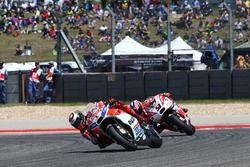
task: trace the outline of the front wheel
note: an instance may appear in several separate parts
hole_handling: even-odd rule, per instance
[[[151,131],[150,140],[150,142],[149,147],[154,148],[160,148],[162,144],[162,139],[160,135],[155,131],[154,130],[153,128]]]
[[[133,138],[131,137],[130,139],[129,135],[123,132],[125,130],[123,128],[121,132],[118,127],[117,128],[115,124],[114,126],[111,126],[107,127],[107,134],[116,142],[122,146],[126,149],[130,151],[135,151],[137,149],[137,145]],[[129,133],[128,131],[127,133]]]
[[[176,115],[171,115],[169,118],[169,119],[172,124],[177,126],[178,128],[179,129],[184,132],[188,135],[190,136],[194,134],[196,129],[195,128],[192,124],[188,125],[183,121],[179,119]]]

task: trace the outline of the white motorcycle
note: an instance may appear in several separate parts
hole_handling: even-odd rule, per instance
[[[195,132],[195,127],[191,124],[191,120],[190,119],[186,113],[187,111],[184,110],[179,108],[175,101],[171,98],[160,95],[158,95],[153,99],[155,100],[151,102],[149,107],[147,107],[146,112],[150,119],[153,123],[155,127],[159,125],[164,126],[168,129],[173,131],[177,131],[186,133],[188,135],[193,135]]]

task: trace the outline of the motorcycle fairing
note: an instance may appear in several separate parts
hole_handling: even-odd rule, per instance
[[[122,112],[122,113],[116,116],[119,119],[125,124],[129,126],[131,129],[136,140],[139,140],[140,138],[143,134],[143,130],[140,125],[137,119],[130,115],[124,112]]]

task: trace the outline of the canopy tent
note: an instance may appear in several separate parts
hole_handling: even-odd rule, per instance
[[[127,35],[124,39],[117,44],[115,46],[115,55],[151,55],[155,52],[153,48],[150,48],[143,45],[139,43],[133,39],[128,36]],[[108,49],[107,51],[101,54],[102,56],[111,55],[112,55],[112,49]],[[165,53],[166,55],[166,52]]]
[[[167,55],[168,51],[168,45],[166,44],[156,48],[151,48],[144,46],[128,36],[127,36],[121,41],[115,45],[115,55],[142,55],[140,56],[146,55],[150,56],[151,55]],[[192,61],[194,65],[193,64],[193,69],[196,70],[203,70],[207,67],[205,65],[200,63],[200,59],[202,55],[202,53],[194,49],[184,41],[181,37],[177,37],[176,39],[171,42],[171,51],[172,49],[174,55],[183,55],[180,59],[183,61]],[[105,56],[113,54],[112,53],[112,49],[108,49],[107,51],[101,54],[101,56]],[[188,60],[184,55],[190,55],[191,55],[191,59],[189,56]]]
[[[133,39],[128,36],[127,36],[115,46],[115,54],[118,55],[166,55],[168,52],[168,45],[166,44],[161,46],[157,48],[150,48],[143,45],[139,43]],[[202,54],[201,52],[195,50],[184,41],[181,37],[177,37],[176,39],[171,42],[171,49],[174,53],[175,54],[192,54],[193,56],[193,60],[196,61],[200,61],[200,58]],[[101,54],[102,56],[107,55],[111,55],[111,49],[110,49],[105,52]]]
[[[200,61],[200,59],[202,55],[202,53],[196,50],[195,50],[189,45],[180,37],[178,37],[172,41],[171,44],[171,50],[172,50],[174,55],[181,55],[186,54],[184,55],[191,54],[193,55],[193,61]],[[159,47],[160,48],[155,48],[155,52],[158,53],[164,53],[165,51],[165,55],[168,50],[168,45],[166,44]]]
[[[236,47],[235,46],[235,50],[241,50],[248,51],[249,53],[250,49],[250,41],[245,43],[244,43]]]

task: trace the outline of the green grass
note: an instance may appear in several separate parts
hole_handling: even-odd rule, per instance
[[[11,35],[1,34],[0,37],[1,38],[0,43],[0,61],[11,62],[38,61],[43,61],[56,60],[56,57],[52,55],[52,51],[55,45],[56,40],[45,39],[41,39],[40,34],[22,34],[15,38]],[[97,35],[99,26],[103,23],[109,27],[111,26],[109,18],[106,22],[101,21],[97,21],[96,29],[95,27],[94,32],[94,40],[97,48],[97,52],[100,54],[110,48],[110,45],[106,43],[102,43],[98,42],[99,36]],[[27,40],[31,44],[34,55],[27,57],[18,56],[14,56],[17,44],[24,46]],[[156,27],[150,26],[149,25],[148,29],[150,33],[151,40],[159,40],[162,38],[156,35]],[[214,37],[219,36],[226,38],[226,34],[228,31],[228,25],[226,25],[224,30],[221,30],[217,33],[213,33]],[[175,33],[172,39],[176,38],[178,35],[183,37],[186,31],[185,29],[178,29],[174,28]],[[77,51],[78,56],[82,60],[84,56],[90,54],[90,51],[79,50],[81,51]],[[195,28],[188,31],[188,35],[197,32],[197,26],[199,22],[198,20],[194,20],[194,26]],[[213,14],[205,19],[206,20],[210,21],[218,16],[218,10],[215,8]],[[68,55],[62,55],[62,60],[73,60],[72,56]],[[70,30],[70,36],[74,37],[78,30]],[[217,50],[218,55],[221,57],[223,53],[222,50]],[[82,26],[83,31],[86,32],[87,26]],[[122,36],[125,37],[125,32],[123,32]],[[127,22],[125,28],[130,24]],[[197,46],[192,46],[196,49],[197,49]],[[240,45],[238,42],[235,46]],[[233,24],[234,24],[235,19],[234,17]],[[61,27],[65,26],[65,24]]]

